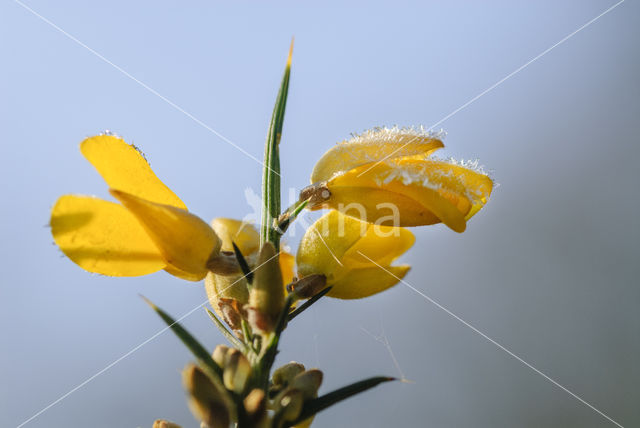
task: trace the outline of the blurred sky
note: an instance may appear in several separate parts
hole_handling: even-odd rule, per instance
[[[402,260],[414,266],[405,280],[627,428],[640,425],[640,368],[639,211],[640,5],[628,0],[441,124],[448,133],[444,155],[480,159],[500,183],[487,206],[460,236],[441,225],[415,229],[417,244]],[[268,123],[291,36],[296,37],[291,85],[281,149],[285,189],[304,187],[316,159],[334,143],[373,126],[398,124],[430,126],[612,6],[615,1],[391,2],[322,2],[322,6],[288,2],[102,2],[26,0],[27,6],[260,160]],[[0,2],[0,181],[3,209],[0,231],[0,426],[16,426],[162,330],[162,323],[137,296],[143,294],[178,318],[204,301],[204,288],[161,273],[142,278],[116,279],[87,274],[63,256],[53,243],[47,226],[50,207],[64,192],[108,196],[106,185],[79,153],[78,144],[84,138],[109,128],[142,148],[157,174],[201,217],[242,217],[252,212],[244,193],[247,188],[259,194],[260,165],[12,0]],[[412,383],[385,384],[319,415],[314,426],[546,427],[611,427],[615,425],[404,285],[363,301],[325,300],[299,318],[286,332],[279,361],[296,360],[325,370],[324,392],[370,375],[406,376]],[[150,427],[155,418],[167,418],[188,426],[198,426],[186,407],[179,371],[192,358],[170,332],[150,341],[24,426],[31,427]],[[184,324],[210,347],[224,341],[201,309],[186,318]],[[295,248],[300,237],[299,230],[288,241]]]

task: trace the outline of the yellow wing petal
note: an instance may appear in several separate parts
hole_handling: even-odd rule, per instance
[[[80,145],[81,152],[96,169],[110,187],[118,189],[149,201],[168,205],[187,210],[185,204],[157,177],[140,151],[134,146],[127,143],[122,139],[112,135],[98,135],[84,140]]]
[[[162,270],[166,265],[157,248],[131,213],[121,205],[88,196],[65,195],[58,199],[52,210],[50,225],[55,242],[71,260],[87,271],[112,276],[139,276]]]
[[[347,250],[366,232],[368,224],[344,215],[337,211],[332,210],[312,224],[305,232],[296,255],[296,261],[299,275],[303,277],[312,274],[324,274],[329,279],[334,277],[342,267],[341,259]]]
[[[342,263],[346,268],[355,269],[371,267],[372,263],[371,260],[383,266],[387,266],[413,246],[416,237],[406,228],[373,225],[369,225],[366,234],[353,245],[344,255],[342,259]]]
[[[389,159],[420,155],[426,157],[436,150],[445,146],[442,142],[432,134],[426,131],[409,129],[391,128],[378,128],[366,132],[347,141],[337,144],[324,154],[316,164],[311,176],[311,184],[326,181],[337,175],[348,171],[359,166]]]
[[[198,281],[204,278],[208,271],[206,264],[211,255],[220,250],[221,242],[211,227],[198,217],[182,209],[145,200],[119,190],[110,189],[110,193],[116,198],[134,215],[161,253],[167,264],[171,266],[170,273],[182,271],[192,276],[192,280]]]
[[[326,283],[333,286],[333,287],[327,295],[331,297],[343,299],[355,299],[367,297],[385,290],[397,284],[407,273],[411,268],[405,265],[397,266],[385,266],[386,270],[374,265],[374,267],[352,270],[348,272],[335,283]]]

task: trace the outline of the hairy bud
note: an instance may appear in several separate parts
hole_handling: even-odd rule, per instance
[[[230,349],[226,354],[225,362],[223,370],[223,381],[226,388],[240,394],[244,389],[247,381],[251,374],[251,365],[245,356],[241,352],[236,349]]]
[[[217,345],[213,352],[212,357],[214,361],[219,367],[223,368],[225,364],[227,354],[230,349],[230,348],[224,345]]]
[[[217,385],[197,366],[190,364],[183,370],[183,383],[189,397],[189,407],[196,418],[212,428],[227,428],[232,420],[231,410],[229,406],[230,401],[226,391],[222,387]]]
[[[277,253],[273,245],[269,241],[263,245],[260,252],[257,267],[254,274],[254,280],[249,295],[249,320],[251,324],[252,319],[256,322],[251,326],[267,332],[272,330],[278,317],[283,309],[284,305],[284,292],[282,276]],[[252,316],[251,312],[258,312]]]
[[[295,376],[305,371],[305,367],[301,364],[296,362],[290,362],[280,367],[273,372],[272,379],[272,383],[275,385],[282,385],[284,386],[288,385]]]
[[[279,398],[278,404],[281,410],[284,421],[293,421],[298,418],[302,410],[304,403],[304,396],[303,392],[295,389],[290,389]]]
[[[256,388],[251,391],[245,398],[243,402],[247,415],[252,427],[260,427],[268,425],[267,414],[267,402],[265,394],[262,389]]]
[[[303,394],[305,399],[313,398],[317,396],[317,392],[323,380],[323,373],[317,369],[311,369],[297,375],[290,381],[289,386],[290,388],[300,390]]]

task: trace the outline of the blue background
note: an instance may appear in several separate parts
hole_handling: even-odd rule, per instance
[[[640,425],[640,371],[639,210],[640,52],[637,2],[628,0],[441,124],[448,133],[444,155],[480,159],[500,183],[487,206],[460,236],[441,225],[414,229],[418,242],[402,259],[414,267],[405,280],[627,428]],[[285,193],[305,186],[316,159],[336,142],[374,126],[434,124],[614,4],[606,1],[472,2],[323,2],[322,6],[297,2],[102,2],[30,0],[26,5],[260,160],[268,124],[291,36],[296,40],[289,100],[281,149]],[[80,140],[109,128],[143,149],[157,174],[203,219],[251,214],[244,190],[260,191],[260,165],[14,1],[0,2],[0,184],[2,207],[0,233],[0,426],[17,426],[161,330],[162,323],[137,296],[142,293],[178,318],[204,301],[204,288],[160,273],[141,278],[116,279],[87,274],[61,255],[47,228],[49,210],[59,195],[74,192],[108,197],[106,185],[77,150]],[[299,318],[286,332],[279,361],[296,360],[325,370],[324,392],[376,373],[405,377],[413,382],[385,384],[319,415],[314,426],[553,427],[602,427],[615,425],[402,284],[373,298],[350,302],[327,299]],[[29,427],[149,427],[155,418],[167,418],[188,426],[198,426],[186,407],[179,371],[192,358],[169,331],[152,340],[25,425]],[[209,346],[224,342],[201,309],[186,318],[184,324]],[[296,228],[287,241],[295,247],[302,233]]]

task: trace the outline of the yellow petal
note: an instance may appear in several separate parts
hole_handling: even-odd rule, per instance
[[[167,265],[164,269],[166,272],[172,275],[185,280],[192,281],[196,282],[202,280],[203,277],[201,272],[187,272],[179,269],[171,265]]]
[[[408,271],[410,266],[389,266],[389,264],[413,245],[414,239],[413,234],[406,229],[376,226],[344,215],[337,211],[330,211],[312,225],[304,235],[297,254],[298,273],[303,277],[313,274],[324,274],[327,278],[327,285],[333,286],[328,296],[346,299],[352,299],[370,296],[393,286],[398,280],[375,264],[377,263],[384,267],[401,279]]]
[[[259,234],[253,225],[238,220],[227,218],[214,218],[211,223],[212,228],[221,240],[222,244],[221,251],[227,251],[234,252],[232,242],[235,242],[243,255],[247,256],[258,251],[260,240]]]
[[[405,227],[436,224],[442,221],[417,201],[405,195],[376,187],[359,186],[341,183],[337,186],[333,181],[330,186],[331,194],[330,200],[323,204],[320,208],[330,208],[335,209],[355,218],[387,225],[393,225],[395,216],[399,219],[396,225]]]
[[[432,134],[424,130],[402,129],[397,128],[379,128],[368,131],[347,141],[337,144],[324,154],[316,164],[311,176],[311,184],[325,181],[359,166],[383,160],[417,155],[425,157],[440,148],[444,147],[443,143]]]
[[[119,190],[110,189],[110,193],[116,198],[133,214],[152,240],[156,245],[166,262],[175,271],[181,271],[192,275],[192,280],[202,280],[208,272],[206,264],[210,256],[220,250],[221,242],[211,227],[198,217],[182,209],[145,200]]]
[[[134,146],[127,143],[122,139],[112,135],[98,135],[84,140],[80,146],[81,152],[96,169],[110,187],[120,190],[149,201],[172,206],[186,210],[185,204],[157,177],[140,151]]]
[[[353,246],[346,252],[341,260],[344,266],[350,269],[355,269],[371,267],[373,261],[382,266],[388,266],[396,259],[412,247],[415,241],[415,237],[412,232],[404,228],[374,225],[370,224],[365,235],[355,242]]]
[[[389,222],[398,226],[415,226],[433,224],[439,220],[457,232],[463,232],[466,226],[465,217],[472,205],[467,198],[441,186],[439,182],[431,183],[429,175],[413,167],[417,164],[399,165],[393,162],[384,162],[373,166],[366,165],[356,168],[329,181],[327,185],[331,193],[331,198],[325,204],[335,209],[344,210],[352,204],[361,204],[366,212],[366,221],[376,223],[385,217]],[[419,164],[430,161],[413,161]],[[344,211],[351,216],[353,212]],[[400,219],[395,220],[394,215]]]
[[[341,259],[347,250],[366,232],[368,225],[365,223],[344,215],[337,211],[332,210],[312,224],[305,232],[296,255],[296,261],[299,275],[303,277],[312,274],[325,274],[329,283],[342,267]]]
[[[397,192],[401,192],[405,195],[415,200],[441,220],[447,226],[458,233],[462,233],[466,228],[465,215],[470,208],[470,204],[466,203],[466,208],[463,212],[447,198],[431,188],[418,185],[414,185],[404,186],[397,182],[393,182],[389,184],[389,190]],[[464,204],[465,200],[461,198],[459,200]]]
[[[283,284],[285,287],[293,281],[295,264],[295,259],[293,255],[282,250],[279,255],[279,262],[282,273],[283,280]]]
[[[420,161],[409,159],[397,159],[392,162],[401,168],[423,176],[428,177],[430,182],[440,187],[440,192],[455,203],[451,195],[462,195],[467,200],[471,202],[472,206],[465,216],[465,220],[469,219],[485,205],[491,194],[493,186],[493,180],[487,175],[465,166],[445,161],[437,160],[424,160]],[[466,206],[462,208],[459,206],[460,211],[466,211]]]
[[[139,276],[155,272],[164,268],[166,264],[157,248],[133,215],[125,208],[118,204],[87,196],[65,195],[58,199],[52,211],[50,225],[55,242],[68,257],[85,270],[111,276]]]
[[[394,266],[385,266],[384,269],[374,265],[374,267],[352,270],[346,273],[338,282],[334,283],[332,288],[327,295],[331,297],[343,299],[355,299],[367,297],[385,290],[397,284],[406,274],[410,269],[408,265]]]

